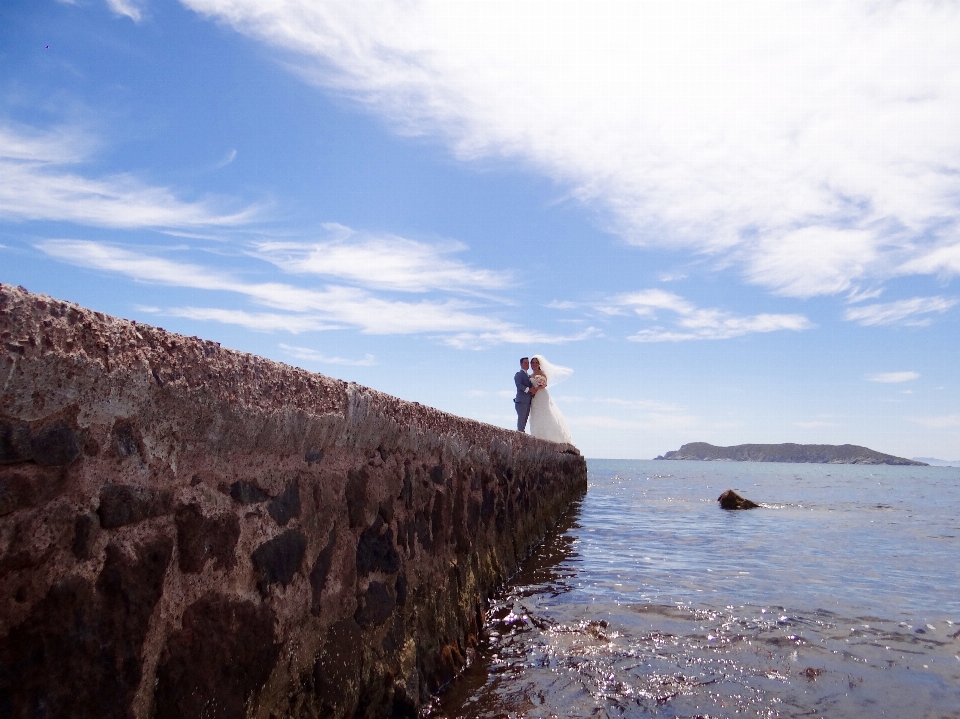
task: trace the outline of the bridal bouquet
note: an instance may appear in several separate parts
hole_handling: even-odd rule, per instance
[[[547,385],[547,377],[543,376],[536,375],[531,377],[531,379],[534,385],[539,388],[546,387]]]

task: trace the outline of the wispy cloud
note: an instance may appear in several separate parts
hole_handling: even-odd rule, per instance
[[[295,346],[291,346],[281,343],[278,346],[288,354],[300,360],[325,364],[356,366],[372,366],[376,364],[375,357],[371,354],[367,354],[361,359],[351,359],[325,355],[320,352],[310,348]]]
[[[61,129],[42,133],[0,125],[0,218],[14,221],[37,220],[56,220],[109,228],[189,228],[239,225],[250,221],[259,213],[256,207],[233,212],[221,212],[205,201],[189,202],[179,199],[170,188],[147,185],[129,173],[93,178],[70,171],[70,166],[88,158],[96,142],[83,134]]]
[[[839,229],[825,226],[811,226],[777,235],[772,235],[760,241],[747,262],[747,277],[751,282],[768,287],[781,295],[799,297],[836,294],[850,290],[857,281],[866,275],[871,264],[877,260],[879,251],[875,234],[864,230]]]
[[[347,327],[371,334],[435,334],[451,345],[462,349],[477,348],[499,343],[554,344],[580,340],[599,335],[599,331],[591,328],[576,335],[564,336],[538,332],[480,313],[464,302],[453,300],[406,302],[383,298],[360,288],[331,285],[310,289],[279,282],[249,282],[229,273],[192,263],[180,262],[108,244],[82,240],[53,239],[39,242],[36,247],[49,256],[79,266],[120,274],[140,282],[238,294],[286,314],[195,307],[177,308],[166,311],[176,316],[242,325],[260,331],[282,330],[300,332]]]
[[[591,401],[599,404],[612,405],[644,412],[665,413],[675,413],[684,411],[684,409],[678,405],[654,400],[635,400],[613,397],[594,397]]]
[[[491,332],[464,332],[445,338],[445,343],[460,349],[478,349],[492,344],[507,343],[532,346],[535,350],[538,345],[555,345],[582,341],[603,336],[602,331],[597,328],[591,327],[575,334],[561,335],[546,333],[513,326],[503,327]]]
[[[932,297],[917,297],[886,303],[880,303],[848,308],[844,314],[844,320],[855,321],[864,326],[899,324],[922,326],[930,323],[930,318],[916,319],[919,315],[935,313],[941,314],[957,304],[957,299],[936,296]]]
[[[901,383],[915,380],[919,378],[920,374],[914,371],[900,371],[898,372],[890,372],[876,373],[866,376],[868,381],[880,383]]]
[[[198,321],[237,325],[253,331],[263,332],[284,331],[294,334],[317,331],[341,329],[344,325],[332,324],[314,316],[283,313],[255,312],[208,307],[175,307],[164,310],[153,308],[155,313]]]
[[[134,0],[106,0],[107,5],[115,14],[127,17],[135,22],[139,22],[142,17],[142,12],[141,8],[142,2],[137,2]]]
[[[960,274],[960,243],[947,243],[934,248],[930,251],[904,263],[900,269],[903,274],[940,274],[951,275]]]
[[[609,314],[620,314],[629,309],[640,317],[655,320],[659,313],[665,312],[671,315],[673,327],[655,326],[641,330],[628,338],[635,341],[650,342],[726,339],[753,333],[762,333],[781,330],[801,331],[813,328],[813,324],[804,315],[764,313],[750,316],[739,316],[714,308],[699,308],[679,295],[657,289],[649,289],[616,297],[601,308]]]
[[[495,3],[224,0],[183,0],[184,4],[276,48],[309,81],[348,95],[404,133],[440,136],[461,159],[509,156],[570,187],[572,196],[607,209],[611,226],[630,242],[719,253],[742,263],[747,279],[784,295],[804,297],[844,292],[903,273],[960,272],[960,246],[953,242],[960,220],[960,134],[930,129],[960,125],[960,69],[954,40],[960,33],[960,7],[957,3],[850,0],[804,3],[776,0],[761,3],[673,2],[558,4],[547,13],[535,0]],[[911,59],[910,63],[864,62],[881,55]]]
[[[443,245],[432,245],[392,235],[369,235],[338,225],[328,225],[327,229],[335,236],[330,240],[311,243],[266,242],[256,245],[256,255],[290,273],[341,278],[367,287],[408,292],[426,292],[437,289],[456,292],[502,289],[510,279],[509,273],[474,268],[449,256],[467,249],[463,244],[450,242]]]
[[[597,396],[590,398],[556,396],[557,401],[566,409],[570,423],[579,427],[608,429],[618,431],[689,429],[700,425],[700,419],[679,405],[653,400]],[[587,412],[583,414],[569,411],[568,405],[572,405],[578,410],[582,411],[586,408]]]
[[[932,429],[944,429],[954,427],[960,427],[960,414],[952,414],[950,415],[927,417],[912,417],[908,418],[909,421],[926,427]]]
[[[236,158],[238,153],[236,149],[232,149],[214,166],[217,168],[221,168],[226,166],[232,163]]]

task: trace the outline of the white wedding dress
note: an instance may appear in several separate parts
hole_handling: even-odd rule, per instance
[[[573,440],[568,428],[564,417],[549,395],[549,391],[545,385],[534,394],[532,399],[529,419],[530,427],[530,434],[535,437],[561,443],[573,444]],[[542,377],[532,377],[535,381],[545,379]]]

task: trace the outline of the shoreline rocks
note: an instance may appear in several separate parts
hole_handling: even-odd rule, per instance
[[[725,510],[748,510],[762,506],[752,501],[741,496],[732,489],[728,489],[719,496],[717,501],[719,502],[721,508]]]

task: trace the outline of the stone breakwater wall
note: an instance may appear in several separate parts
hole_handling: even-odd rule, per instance
[[[6,717],[259,717],[414,716],[469,661],[483,622],[485,601],[586,487],[586,463],[575,449],[457,417],[371,390],[155,328],[111,317],[11,286],[0,286],[0,715]]]

